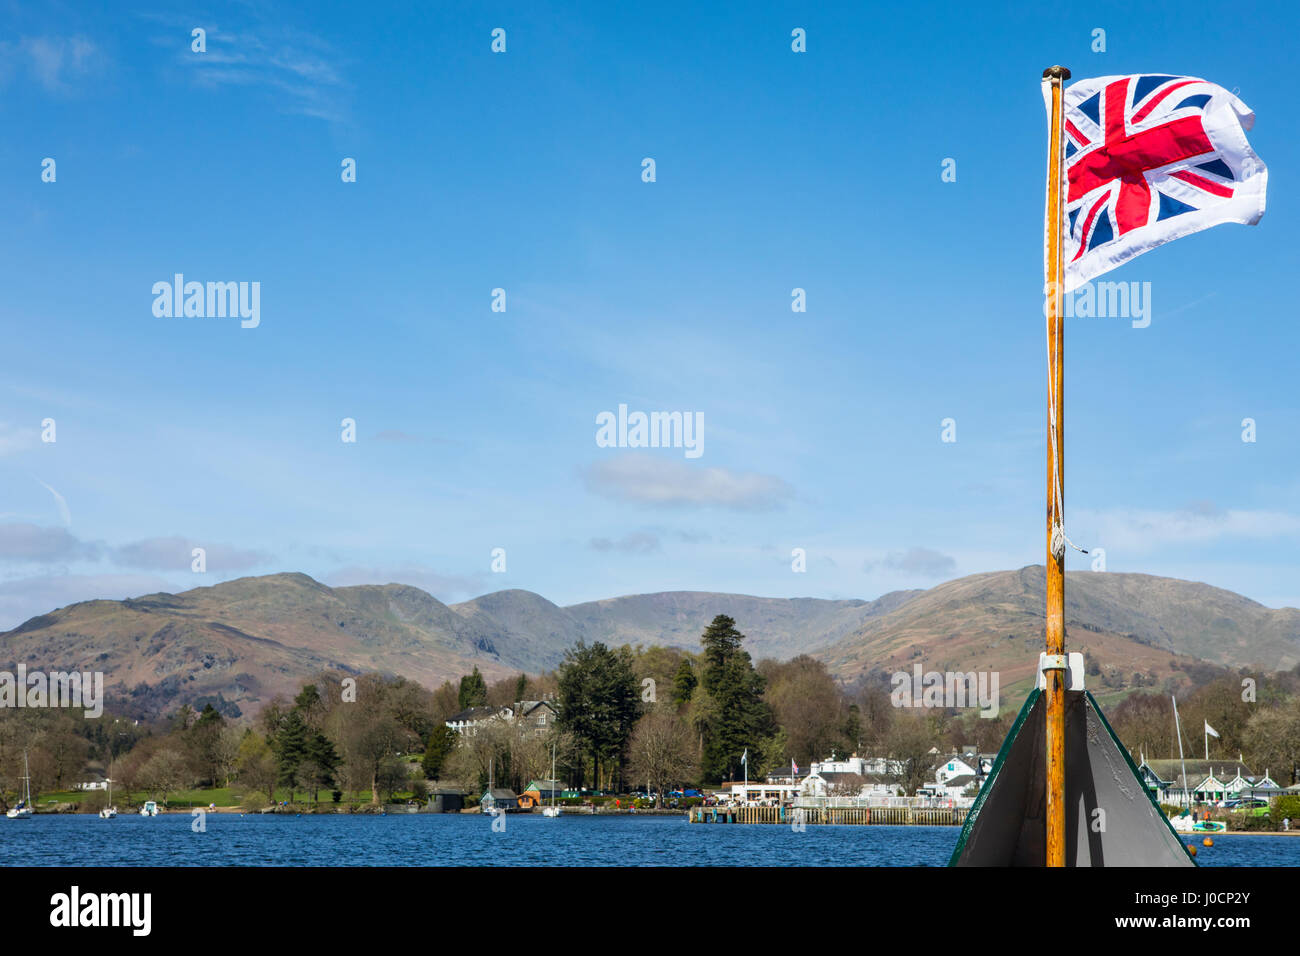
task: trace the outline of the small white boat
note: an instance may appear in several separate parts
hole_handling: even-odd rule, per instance
[[[109,805],[103,808],[99,812],[99,817],[103,819],[112,819],[117,817],[118,813],[117,808],[112,803],[112,781],[111,777],[112,771],[112,766],[110,761],[109,776],[107,780],[107,801]]]
[[[24,752],[24,775],[25,793],[24,798],[14,807],[8,810],[6,816],[10,819],[30,819],[34,813],[31,803],[30,778],[26,752]]]
[[[555,777],[555,746],[553,743],[552,754],[552,772],[551,777],[548,783],[551,789],[551,805],[542,807],[542,813],[544,817],[552,818],[560,816],[561,812],[561,808],[555,804],[555,800],[554,791],[556,782]]]
[[[157,815],[159,811],[156,801],[149,800],[151,801],[146,801],[139,811],[140,815],[152,817]]]

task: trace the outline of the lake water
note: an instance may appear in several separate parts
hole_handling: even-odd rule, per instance
[[[544,866],[549,865],[700,866],[723,865],[796,866],[945,866],[960,831],[957,827],[809,826],[801,833],[778,825],[691,825],[682,816],[568,815],[551,820],[538,815],[509,815],[504,832],[493,832],[490,817],[474,814],[318,815],[307,816],[208,814],[205,833],[193,833],[189,815],[171,814],[150,818],[130,815],[107,821],[88,815],[48,815],[21,822],[0,818],[0,856],[6,865],[63,866],[288,866],[447,865]],[[1198,862],[1204,866],[1300,866],[1300,837],[1217,835],[1214,848],[1200,848]]]

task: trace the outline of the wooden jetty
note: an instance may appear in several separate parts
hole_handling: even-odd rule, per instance
[[[785,806],[713,806],[691,808],[688,819],[692,823],[728,823],[792,825],[800,823],[810,825],[964,825],[968,809],[955,807],[869,806],[860,807],[846,806],[793,807]]]

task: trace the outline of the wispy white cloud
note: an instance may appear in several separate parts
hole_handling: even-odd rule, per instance
[[[113,549],[111,555],[113,562],[119,566],[161,571],[176,571],[189,570],[193,561],[192,552],[194,548],[203,548],[207,571],[215,574],[234,573],[267,566],[275,561],[274,556],[258,550],[240,549],[218,542],[208,542],[176,536],[148,538]]]
[[[93,41],[84,35],[64,36],[23,37],[15,43],[0,44],[0,56],[27,70],[46,91],[53,94],[66,95],[82,88],[107,66],[107,57]]]
[[[616,539],[611,539],[607,537],[592,538],[588,545],[594,550],[600,552],[614,552],[636,554],[647,554],[661,551],[661,542],[659,536],[646,532],[633,532]]]
[[[750,472],[738,472],[720,467],[707,467],[645,455],[630,454],[594,463],[585,473],[586,487],[593,493],[612,499],[668,507],[714,507],[744,511],[767,511],[783,507],[793,496],[793,488],[781,478]]]
[[[0,422],[0,456],[14,454],[35,446],[37,442],[37,434],[34,429],[16,427],[4,422]]]
[[[64,528],[47,527],[25,522],[10,522],[0,525],[0,562],[7,564],[51,564],[84,561],[106,561],[117,568],[156,571],[189,572],[192,566],[192,548],[203,547],[208,571],[217,575],[240,572],[273,564],[275,556],[259,550],[236,548],[224,543],[177,536],[148,538],[115,547],[100,542],[82,540]]]
[[[1165,546],[1208,542],[1224,538],[1265,539],[1300,536],[1300,516],[1279,511],[1235,509],[1221,510],[1209,502],[1195,502],[1179,510],[1112,509],[1102,510],[1079,509],[1066,515],[1072,536],[1083,545],[1085,539],[1100,547],[1134,553],[1148,553]]]
[[[266,91],[284,112],[320,118],[332,123],[346,121],[351,87],[338,66],[339,55],[326,41],[310,32],[264,22],[227,30],[208,23],[192,23],[172,17],[149,17],[171,28],[173,35],[156,37],[153,43],[178,50],[176,64],[189,71],[195,83],[208,88],[241,87]],[[192,28],[201,27],[206,31],[204,52],[192,51],[189,41]]]
[[[39,479],[35,479],[53,496],[62,521],[65,527],[71,526],[71,514],[65,497],[52,487]]]
[[[0,561],[9,564],[45,564],[97,559],[100,555],[100,547],[95,544],[81,541],[64,528],[51,528],[23,522],[0,524]]]
[[[953,557],[928,548],[920,547],[912,547],[905,551],[888,553],[880,561],[867,561],[864,565],[864,571],[871,572],[877,570],[893,571],[906,576],[935,579],[952,577],[956,574],[957,564]]]

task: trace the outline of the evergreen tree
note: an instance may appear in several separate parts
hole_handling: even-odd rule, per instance
[[[324,733],[316,732],[308,736],[304,750],[304,759],[300,764],[300,769],[310,767],[309,779],[303,779],[302,783],[311,787],[312,801],[316,802],[318,789],[334,787],[335,772],[339,762],[339,757],[332,742]]]
[[[589,647],[580,641],[565,656],[559,672],[559,722],[561,730],[573,733],[579,753],[590,760],[595,780],[599,785],[603,771],[613,767],[615,782],[620,782],[622,766],[633,727],[640,713],[639,685],[632,667],[632,653],[626,646],[614,652],[599,641]],[[579,767],[580,777],[585,780],[584,768]]]
[[[475,665],[472,674],[463,676],[460,681],[458,702],[460,710],[487,705],[487,689],[486,682]]]
[[[745,636],[738,631],[732,618],[719,614],[706,629],[702,637],[704,665],[701,683],[711,700],[711,706],[703,727],[704,745],[702,771],[711,780],[734,779],[741,774],[741,756],[748,749],[750,777],[763,771],[764,754],[771,749],[768,741],[775,729],[771,710],[763,698],[765,680],[754,668],[749,654],[740,647]]]
[[[703,685],[710,694],[716,695],[726,672],[727,665],[739,650],[745,636],[736,629],[734,618],[724,615],[717,615],[702,635],[701,643],[703,647]]]
[[[294,700],[294,708],[300,712],[306,724],[311,727],[316,726],[318,720],[325,710],[325,705],[315,684],[306,684]]]
[[[851,704],[847,710],[843,728],[843,735],[846,749],[852,752],[858,752],[862,747],[862,727],[860,710],[856,704]]]
[[[522,701],[526,699],[528,687],[528,679],[526,674],[521,673],[517,679],[514,694],[514,702]]]
[[[690,701],[698,682],[689,659],[683,658],[674,677],[673,692],[673,700],[679,707]]]
[[[220,774],[218,767],[219,761],[218,750],[226,719],[209,702],[198,717],[183,734],[184,746],[191,758],[193,765],[202,775],[203,779],[209,780],[213,786],[217,786]]]
[[[434,780],[438,779],[447,758],[455,748],[459,736],[457,732],[443,723],[434,728],[428,736],[422,761],[422,769],[427,779]]]
[[[298,769],[307,756],[309,734],[300,712],[296,709],[290,711],[282,721],[272,743],[272,748],[276,761],[278,782],[289,789],[291,802],[298,782]]]

